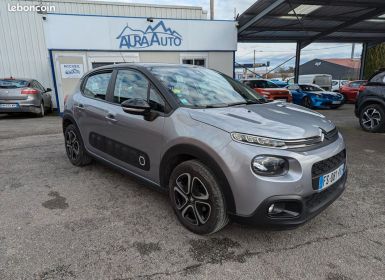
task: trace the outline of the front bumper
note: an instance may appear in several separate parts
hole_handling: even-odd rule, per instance
[[[281,229],[298,227],[318,215],[337,199],[344,191],[347,178],[347,171],[345,171],[343,177],[333,185],[321,192],[312,194],[308,196],[291,195],[275,196],[270,197],[264,200],[251,216],[241,216],[233,215],[232,220],[239,223]],[[279,203],[284,203],[296,206],[299,214],[294,217],[276,217],[269,215],[269,208],[273,204],[277,204]]]
[[[325,109],[329,108],[342,106],[344,103],[344,99],[333,99],[325,98],[313,97],[311,98],[312,104],[312,106],[316,108]],[[333,102],[337,103],[338,104],[333,104]]]

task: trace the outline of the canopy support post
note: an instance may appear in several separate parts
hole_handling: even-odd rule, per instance
[[[361,59],[360,72],[359,79],[362,80],[364,79],[365,69],[365,65],[368,49],[368,43],[363,43],[362,53],[361,55]]]
[[[300,66],[301,50],[302,49],[301,47],[302,45],[300,41],[299,40],[296,44],[296,53],[295,64],[294,81],[295,84],[298,84],[299,78],[299,70]]]

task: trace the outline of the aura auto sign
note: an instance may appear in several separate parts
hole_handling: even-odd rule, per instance
[[[133,49],[148,48],[152,46],[172,47],[176,46],[177,47],[181,46],[183,38],[178,32],[167,27],[166,26],[163,20],[153,26],[149,25],[145,30],[135,29],[131,27],[127,24],[116,39],[119,41],[119,49]]]
[[[223,51],[235,51],[237,44],[237,34],[236,23],[232,21],[183,20],[165,19],[155,19],[150,23],[144,18],[114,17],[49,14],[46,21],[43,22],[45,31],[46,43],[49,49],[72,50],[108,50],[127,51],[131,50],[160,51],[208,51],[212,50]]]

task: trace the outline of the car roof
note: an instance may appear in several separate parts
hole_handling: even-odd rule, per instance
[[[246,79],[241,79],[241,81],[269,81],[267,79],[257,78],[250,78]]]
[[[30,82],[36,79],[26,78],[10,77],[3,77],[5,78],[0,78],[0,80],[20,80]]]
[[[188,68],[203,68],[207,69],[207,68],[199,66],[194,65],[182,64],[161,63],[120,63],[118,64],[113,64],[100,67],[93,69],[91,72],[94,70],[107,69],[122,68],[126,67],[133,68],[141,68],[160,67],[169,67]]]

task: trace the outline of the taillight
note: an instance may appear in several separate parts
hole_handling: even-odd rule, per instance
[[[27,89],[23,89],[21,92],[21,94],[29,94],[27,95],[34,94],[38,94],[39,92],[38,90],[30,88],[25,88]]]

